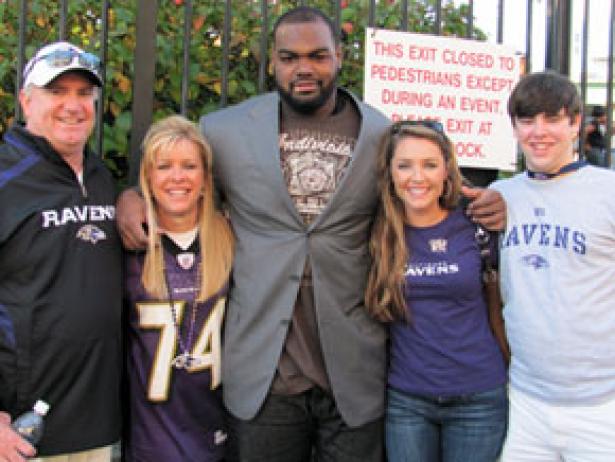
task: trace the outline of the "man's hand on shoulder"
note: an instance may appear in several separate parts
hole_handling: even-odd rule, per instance
[[[31,445],[12,429],[10,425],[11,420],[10,415],[4,412],[0,412],[0,460],[11,462],[26,462],[27,458],[32,457],[36,454],[35,448]]]
[[[466,211],[473,221],[477,222],[489,230],[494,231],[504,231],[506,224],[506,204],[503,198],[499,192],[493,189],[485,188],[475,188],[463,186],[462,192],[470,201]]]
[[[144,200],[136,189],[127,189],[119,196],[116,207],[116,220],[119,232],[125,247],[130,250],[140,250],[145,248],[147,244],[147,237],[144,230],[143,225],[146,221],[145,204]]]

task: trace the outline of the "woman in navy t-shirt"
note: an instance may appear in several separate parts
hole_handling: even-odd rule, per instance
[[[476,227],[465,215],[459,204],[461,177],[451,143],[438,121],[402,121],[394,124],[383,140],[378,161],[381,204],[373,229],[371,247],[374,263],[370,273],[366,295],[367,307],[376,318],[390,323],[390,360],[388,378],[386,429],[387,454],[390,461],[494,462],[497,458],[505,436],[507,423],[506,365],[489,325],[481,278],[481,256],[475,236]]]

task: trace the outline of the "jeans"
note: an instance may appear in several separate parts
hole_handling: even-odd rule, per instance
[[[508,403],[506,387],[501,386],[488,391],[453,397],[430,397],[411,395],[389,388],[386,416],[386,446],[389,462],[494,462],[500,453],[506,433],[507,425]]]
[[[348,427],[343,421],[332,396],[315,387],[303,393],[290,396],[270,394],[257,415],[251,420],[243,420],[232,417],[229,426],[229,438],[227,442],[227,461],[260,462],[382,462],[384,458],[384,429],[382,418],[355,428]]]

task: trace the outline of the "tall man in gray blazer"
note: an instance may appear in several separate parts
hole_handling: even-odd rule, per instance
[[[226,320],[223,359],[223,381],[225,402],[232,415],[228,460],[238,456],[241,461],[292,462],[310,461],[313,454],[321,461],[379,461],[383,459],[383,415],[385,390],[386,328],[368,317],[364,308],[363,298],[369,263],[368,236],[377,204],[376,181],[376,155],[379,139],[390,123],[383,115],[336,85],[342,57],[339,39],[329,18],[314,8],[298,7],[280,17],[274,27],[273,67],[278,90],[203,117],[200,126],[213,147],[214,171],[219,194],[228,211],[236,237],[236,252]],[[118,219],[126,236],[136,208],[119,206]],[[497,193],[487,193],[481,199],[487,210],[504,208]],[[135,233],[126,239],[134,246]]]
[[[237,421],[240,460],[293,461],[309,460],[314,443],[319,460],[350,461],[382,460],[382,426],[385,374],[385,327],[369,318],[364,308],[363,297],[369,263],[368,238],[376,203],[376,155],[379,139],[390,123],[383,115],[335,85],[341,62],[341,47],[330,20],[319,11],[302,6],[281,16],[274,28],[273,63],[278,91],[253,98],[240,105],[202,117],[201,126],[215,153],[214,174],[227,207],[237,240],[232,290],[227,311],[223,368],[225,402]]]

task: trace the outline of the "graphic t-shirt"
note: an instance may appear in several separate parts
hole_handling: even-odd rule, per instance
[[[308,118],[286,111],[282,111],[281,131],[279,138],[281,166],[288,189],[297,209],[306,224],[310,224],[322,211],[335,191],[345,172],[355,146],[359,128],[359,118],[350,99],[343,99],[339,110],[324,118]]]
[[[405,274],[406,278],[405,297],[410,314],[410,323],[399,321],[392,324],[390,330],[391,339],[390,364],[388,382],[391,387],[409,393],[428,396],[455,396],[488,390],[505,383],[506,375],[504,361],[490,328],[481,278],[481,258],[475,236],[476,228],[465,215],[461,208],[450,212],[444,220],[433,226],[420,228],[405,226],[406,243],[410,254]]]
[[[506,330],[512,353],[510,369],[511,386],[538,399],[561,405],[588,405],[615,399],[615,172],[606,169],[586,166],[575,172],[546,181],[529,178],[525,173],[494,183],[491,187],[501,192],[507,203],[507,227],[501,238],[500,259],[500,272]]]
[[[353,101],[344,94],[339,92],[336,108],[332,114],[318,118],[297,114],[282,102],[279,139],[280,151],[280,164],[291,197],[306,226],[310,225],[327,205],[344,175],[352,156],[360,128],[360,114]],[[315,311],[310,262],[308,256],[287,337],[278,366],[272,389],[275,394],[297,394],[316,385],[325,390],[330,390],[319,338]]]

